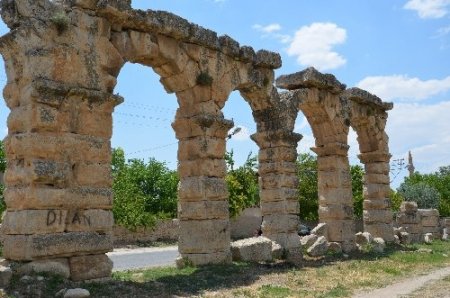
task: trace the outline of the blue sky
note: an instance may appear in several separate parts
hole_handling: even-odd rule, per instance
[[[322,71],[332,73],[342,82],[350,86],[357,86],[376,94],[381,98],[395,103],[395,109],[389,113],[388,126],[391,152],[395,159],[406,158],[408,150],[412,151],[415,161],[416,169],[424,173],[436,170],[439,166],[450,165],[450,0],[285,0],[281,1],[269,0],[133,0],[133,8],[170,11],[216,32],[229,35],[244,45],[276,51],[282,55],[283,67],[276,71],[277,75],[292,73],[312,65]],[[127,64],[121,71],[115,91],[125,97],[125,103],[118,107],[114,115],[114,133],[112,143],[114,147],[123,147],[130,158],[145,158],[153,157],[167,162],[169,167],[176,168],[176,140],[170,124],[174,117],[177,104],[175,96],[165,92],[152,70],[138,65]],[[250,151],[256,153],[258,149],[248,136],[256,131],[250,109],[237,92],[233,92],[223,111],[227,118],[233,118],[236,125],[242,127],[242,131],[227,143],[228,150],[233,149],[238,163],[242,163]],[[305,135],[299,146],[299,151],[306,152],[315,143],[308,125],[301,114],[297,120],[296,131]],[[349,138],[351,163],[355,163],[358,150],[355,134],[351,133]],[[1,133],[6,134],[6,118],[9,111],[3,104],[0,111],[0,123]],[[394,186],[401,182],[406,171],[402,171],[394,181]],[[4,85],[5,76],[2,70],[0,77],[0,84]],[[0,33],[4,34],[8,29],[1,23]]]

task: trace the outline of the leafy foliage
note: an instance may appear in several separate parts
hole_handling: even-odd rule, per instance
[[[439,204],[440,196],[439,192],[434,188],[423,182],[418,183],[414,184],[403,183],[398,189],[398,193],[407,201],[411,201],[416,202],[419,208],[438,208]]]
[[[424,184],[433,189],[439,194],[438,205],[436,208],[438,208],[441,216],[450,216],[450,166],[444,166],[439,168],[439,170],[433,173],[427,174],[421,174],[417,172],[410,177],[405,178],[405,181],[401,185],[398,190],[401,195],[404,196],[400,190],[410,185]],[[424,188],[422,185],[422,189]],[[434,193],[433,191],[430,192]]]
[[[401,194],[391,189],[390,194],[391,204],[391,208],[394,212],[398,212],[402,203],[404,200]]]
[[[299,155],[297,162],[299,185],[298,189],[300,206],[300,217],[305,220],[311,221],[318,220],[318,187],[317,164],[317,157],[308,153],[304,153]],[[354,204],[354,213],[355,217],[360,218],[362,217],[363,205],[363,181],[364,171],[362,167],[358,165],[352,165],[351,168],[352,188]]]
[[[364,173],[364,169],[359,165],[351,165],[350,169],[351,173],[352,184],[353,202],[354,212],[354,216],[359,219],[362,218],[363,212],[363,203],[364,199],[363,194],[363,187],[364,183],[363,181]]]
[[[176,217],[177,211],[177,194],[178,176],[176,172],[168,169],[164,163],[151,159],[146,164],[143,160],[135,159],[125,161],[124,152],[121,148],[113,150],[112,164],[114,200],[113,209],[115,219],[117,223],[129,228],[134,228],[138,226],[150,226],[154,224],[156,218],[171,218]]]
[[[260,200],[259,195],[259,191],[257,167],[257,157],[252,155],[251,151],[248,156],[245,163],[241,166],[235,169],[234,152],[226,152],[225,159],[227,166],[228,173],[227,171],[226,181],[229,193],[229,207],[230,215],[233,217],[237,216],[243,209],[259,205]]]
[[[299,196],[300,208],[300,217],[305,220],[309,220],[310,221],[318,219],[318,187],[317,164],[317,157],[312,155],[308,153],[303,153],[298,156],[297,163],[297,170],[299,181],[298,192]]]

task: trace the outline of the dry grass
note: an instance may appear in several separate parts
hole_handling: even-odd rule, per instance
[[[113,281],[106,283],[75,283],[47,278],[40,287],[45,295],[54,295],[60,288],[69,287],[82,287],[90,290],[92,297],[171,297],[175,296],[192,297],[348,297],[357,291],[382,287],[401,279],[426,272],[439,267],[450,266],[450,243],[437,242],[430,246],[404,247],[389,248],[384,254],[355,254],[346,259],[342,256],[328,256],[324,258],[306,260],[302,268],[296,268],[284,263],[260,264],[235,263],[231,265],[178,269],[169,267],[146,270],[113,273]],[[25,288],[17,279],[12,287],[7,290],[10,294]],[[418,248],[432,249],[432,252],[420,252]]]

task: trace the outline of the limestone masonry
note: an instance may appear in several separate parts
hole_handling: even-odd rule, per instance
[[[111,156],[112,114],[115,106],[123,102],[123,98],[113,94],[117,76],[125,62],[138,63],[152,68],[160,77],[160,81],[167,92],[176,94],[179,105],[172,126],[179,141],[179,241],[180,263],[187,261],[196,265],[231,262],[230,233],[224,154],[228,131],[235,125],[220,112],[232,91],[238,90],[251,107],[258,131],[251,137],[259,147],[259,164],[261,207],[263,218],[262,229],[264,236],[281,246],[288,261],[298,264],[301,260],[300,238],[297,233],[299,206],[297,197],[296,148],[302,136],[293,132],[295,121],[300,110],[307,117],[316,138],[315,151],[318,155],[319,173],[320,221],[328,224],[326,239],[341,245],[344,252],[355,248],[354,236],[351,182],[349,170],[347,137],[350,126],[358,133],[361,162],[365,165],[364,212],[365,230],[389,242],[394,240],[389,195],[389,159],[388,138],[385,132],[387,113],[393,106],[358,88],[348,89],[331,75],[324,75],[311,68],[296,74],[279,77],[277,87],[289,90],[280,94],[274,84],[274,70],[282,66],[279,54],[244,46],[227,36],[221,36],[168,12],[132,10],[130,0],[1,0],[1,16],[11,31],[0,39],[0,51],[4,59],[7,75],[4,97],[11,111],[8,120],[9,133],[5,141],[8,164],[5,176],[7,212],[4,221],[4,257],[25,265],[57,262],[76,281],[110,276],[112,265],[105,253],[112,250],[112,225]]]

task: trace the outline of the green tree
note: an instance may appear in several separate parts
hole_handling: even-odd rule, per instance
[[[252,155],[250,151],[244,164],[238,168],[234,168],[235,163],[234,158],[234,152],[232,151],[226,153],[225,158],[227,165],[227,174],[226,179],[229,195],[229,206],[230,216],[233,217],[237,216],[243,209],[259,205],[260,200],[259,195],[258,175],[257,168],[257,157]]]
[[[138,159],[132,159],[125,162],[125,156],[123,150],[119,148],[113,150],[112,159],[113,186],[114,196],[113,212],[117,223],[129,228],[135,228],[139,226],[150,226],[154,224],[156,218],[171,218],[176,217],[177,211],[177,194],[178,176],[176,172],[168,169],[165,164],[154,159],[150,159],[148,163]]]
[[[353,202],[354,212],[354,216],[359,219],[362,218],[363,212],[363,203],[364,199],[363,194],[363,187],[364,183],[363,181],[364,173],[364,169],[359,165],[352,165],[350,168],[351,173],[352,185]]]
[[[298,191],[300,207],[300,217],[305,220],[313,221],[318,219],[318,187],[317,164],[317,157],[311,154],[307,153],[299,154],[297,161],[297,172],[299,180]]]
[[[434,188],[423,182],[420,182],[416,184],[403,184],[399,187],[398,191],[401,196],[407,201],[411,201],[416,202],[419,208],[438,208],[439,204],[440,196],[439,192]]]
[[[439,170],[433,173],[427,174],[423,174],[416,172],[410,177],[406,177],[404,182],[401,185],[398,190],[398,191],[403,197],[403,193],[399,189],[403,187],[407,187],[410,185],[424,184],[437,191],[439,195],[438,208],[441,216],[450,216],[450,166],[444,166],[439,168]],[[421,187],[416,187],[414,188],[418,189]],[[429,190],[426,194],[430,194]],[[424,189],[423,185],[421,188]]]

